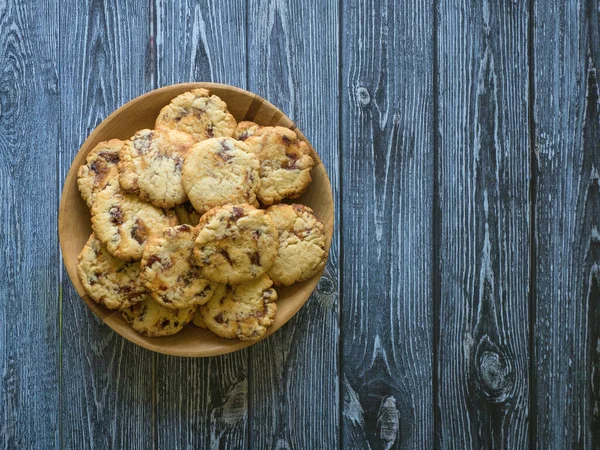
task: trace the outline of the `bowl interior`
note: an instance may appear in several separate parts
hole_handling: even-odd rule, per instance
[[[140,129],[154,127],[154,121],[162,107],[169,103],[172,98],[191,89],[203,87],[224,100],[237,121],[251,120],[263,125],[279,125],[293,129],[310,147],[316,163],[311,173],[313,180],[304,195],[294,201],[311,207],[324,224],[327,236],[327,252],[330,248],[333,226],[333,198],[329,180],[323,164],[310,144],[289,118],[273,105],[255,94],[235,87],[212,83],[186,83],[159,88],[129,102],[110,115],[91,134],[81,147],[73,162],[66,179],[61,199],[59,215],[59,235],[63,258],[69,276],[76,290],[90,308],[109,326],[123,337],[150,350],[171,355],[188,356],[209,356],[227,353],[246,347],[254,343],[221,338],[208,331],[189,325],[176,335],[166,337],[149,338],[136,333],[122,318],[119,312],[109,310],[91,300],[86,294],[77,273],[77,257],[91,233],[90,213],[77,188],[77,170],[85,161],[86,156],[97,143],[113,138],[127,139]],[[278,297],[278,308],[275,323],[268,331],[267,336],[273,333],[290,319],[306,301],[317,285],[320,273],[309,280],[287,287],[277,287]]]

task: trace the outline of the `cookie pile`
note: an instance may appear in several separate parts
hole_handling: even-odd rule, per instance
[[[322,270],[326,259],[324,226],[309,207],[279,202],[301,196],[311,181],[310,172],[314,164],[309,148],[293,131],[283,127],[262,126],[252,122],[236,122],[223,100],[204,89],[196,89],[178,96],[160,111],[153,129],[140,130],[126,141],[115,139],[97,144],[78,171],[78,187],[91,212],[93,233],[79,255],[78,272],[87,294],[95,301],[110,309],[118,309],[134,330],[147,336],[174,335],[190,322],[223,337],[250,340],[261,338],[275,321],[277,293],[273,286],[290,285],[310,278]]]

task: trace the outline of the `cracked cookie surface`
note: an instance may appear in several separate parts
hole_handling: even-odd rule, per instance
[[[228,111],[227,104],[216,95],[211,95],[207,89],[199,88],[184,93],[174,98],[170,103],[161,110],[155,124],[156,129],[172,129],[182,131],[191,135],[197,142],[214,137],[229,137],[233,135],[237,124],[235,118]]]
[[[144,249],[141,264],[141,280],[155,301],[169,308],[181,309],[203,304],[209,300],[215,288],[213,284],[202,276],[198,267],[192,263],[194,244],[197,232],[190,225],[180,225],[175,227],[164,229],[162,233],[153,235],[149,238]]]
[[[195,145],[190,149],[183,166],[183,185],[190,201],[195,209],[202,213],[214,207],[230,203],[246,203],[257,206],[256,193],[260,186],[259,169],[258,159],[252,154],[248,152],[248,148],[244,143],[231,138],[215,138],[203,141]]]
[[[234,133],[234,138],[241,141],[244,141],[257,132],[261,127],[261,126],[253,122],[249,121],[243,121],[239,122]]]
[[[321,271],[325,264],[327,255],[325,251],[326,241],[324,226],[309,207],[298,204],[289,205],[285,204],[281,204],[268,207],[267,212],[272,219],[278,232],[278,242],[277,257],[267,273],[277,284],[288,285],[307,280]]]
[[[125,142],[118,139],[112,139],[108,141],[101,142],[92,149],[86,158],[86,163],[79,168],[77,182],[80,193],[82,197],[90,208],[94,202],[96,193],[111,187],[118,187],[118,174],[119,152]]]
[[[277,255],[277,232],[272,219],[264,210],[257,209],[247,204],[227,205],[210,210],[201,218],[198,227],[198,235],[195,242],[194,255],[203,275],[214,282],[236,284],[256,279],[267,271],[273,263]]]
[[[178,225],[178,219],[173,211],[165,211],[142,201],[135,195],[125,193],[118,189],[115,194],[108,189],[98,193],[92,208],[92,228],[97,237],[104,243],[111,254],[119,259],[128,260],[134,260],[141,259],[144,246],[151,232],[160,232],[163,228]]]
[[[129,140],[125,142],[120,151],[119,172],[119,180],[121,188],[126,192],[138,194],[141,199],[161,208],[170,208],[186,201],[187,197],[184,190],[182,180],[182,168],[186,154],[195,141],[188,134],[177,131],[164,131],[144,129],[139,131]]]
[[[78,257],[78,273],[86,293],[96,302],[110,309],[117,309],[130,306],[142,300],[147,294],[146,290],[142,285],[139,277],[140,273],[140,263],[123,261],[113,257],[93,232]]]
[[[268,205],[279,202],[285,198],[295,198],[300,196],[305,190],[311,181],[310,172],[314,164],[309,147],[304,141],[300,141],[294,131],[284,127],[261,127],[243,141],[249,146],[249,151],[255,154],[260,162],[260,173],[261,184],[257,194],[258,198],[263,204]]]
[[[161,305],[148,296],[143,300],[130,307],[121,310],[122,316],[132,327],[136,331],[146,336],[153,337],[172,335],[180,331],[185,325],[191,321],[195,311],[195,307],[174,310]]]
[[[277,293],[272,287],[273,282],[267,275],[263,275],[252,282],[229,286],[221,293],[213,296],[209,302],[199,308],[205,324],[212,331],[219,336],[227,338],[237,338],[241,340],[257,340],[266,334],[268,328],[274,323],[277,307],[276,303]]]

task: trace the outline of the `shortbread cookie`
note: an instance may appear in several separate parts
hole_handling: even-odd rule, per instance
[[[130,306],[142,300],[146,295],[146,291],[140,281],[140,262],[127,262],[114,258],[96,236],[92,233],[78,257],[78,273],[86,293],[95,301],[110,309],[117,309]]]
[[[141,264],[141,280],[155,301],[167,307],[181,309],[206,303],[210,299],[214,289],[213,284],[201,276],[199,268],[192,264],[192,253],[197,232],[190,225],[180,225],[175,227],[163,229],[163,233],[152,235],[144,248]]]
[[[258,206],[256,199],[256,191],[260,188],[259,172],[259,162],[253,154],[249,153],[246,145],[242,142],[229,138],[214,138],[200,142],[190,149],[183,166],[183,184],[186,192],[194,208],[202,213],[214,207],[229,203],[233,204],[246,203]]]
[[[189,201],[177,206],[174,209],[180,224],[186,224],[194,226],[198,224],[201,214],[195,210],[192,204]]]
[[[198,236],[195,242],[194,255],[203,275],[214,282],[236,284],[256,279],[267,271],[271,266],[277,255],[277,232],[270,216],[263,211],[246,204],[241,205],[227,205],[210,210],[201,218],[198,227]]]
[[[305,142],[298,139],[294,131],[281,127],[261,127],[244,141],[248,146],[250,151],[256,155],[260,161],[260,174],[261,184],[258,193],[258,199],[267,206],[278,202],[285,198],[296,198],[302,194],[311,181],[310,172],[314,164],[309,147]]]
[[[138,194],[141,199],[161,208],[170,208],[186,201],[187,197],[183,188],[182,177],[182,167],[187,152],[194,142],[188,134],[177,131],[164,131],[144,129],[137,132],[130,140],[126,141],[120,151],[119,174],[120,187],[127,192]]]
[[[130,307],[121,310],[123,318],[131,325],[133,329],[141,334],[151,337],[156,337],[177,334],[185,325],[191,321],[195,311],[195,307],[176,310],[164,307],[147,296],[144,300]]]
[[[106,245],[109,252],[115,257],[125,260],[134,260],[141,259],[144,246],[151,232],[160,232],[163,228],[177,225],[178,221],[174,212],[170,211],[166,212],[150,204],[142,202],[137,196],[124,193],[120,190],[113,192],[105,190],[96,194],[96,199],[92,207],[92,228],[97,237]]]
[[[243,121],[238,124],[234,133],[234,136],[237,140],[244,141],[257,132],[261,127],[261,126],[253,122],[247,121]]]
[[[207,304],[200,307],[201,314],[207,327],[217,335],[227,338],[237,338],[241,340],[253,340],[258,339],[265,335],[268,328],[274,323],[277,307],[276,303],[277,295],[276,291],[271,287],[273,283],[266,274],[251,282],[227,287],[223,295],[215,295]]]
[[[215,137],[228,137],[232,136],[237,124],[235,118],[229,113],[226,103],[215,95],[210,95],[208,90],[200,88],[182,94],[174,98],[170,103],[161,110],[155,125],[156,129],[173,129],[185,132],[193,136],[195,140],[199,141]]]
[[[277,284],[288,285],[309,279],[321,271],[325,264],[327,255],[325,251],[326,241],[324,226],[309,207],[297,204],[290,205],[280,204],[269,207],[267,211],[274,223],[279,235],[278,253],[274,263],[267,272],[268,276]]]
[[[87,155],[86,164],[79,167],[77,184],[82,197],[90,208],[95,200],[95,194],[111,186],[118,187],[118,172],[119,152],[125,142],[117,139],[112,140],[101,142]]]

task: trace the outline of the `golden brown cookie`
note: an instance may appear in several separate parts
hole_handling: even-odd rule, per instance
[[[144,300],[130,307],[121,310],[123,318],[131,325],[133,329],[141,334],[151,337],[156,337],[177,334],[185,325],[191,321],[195,311],[195,307],[184,309],[172,309],[164,307],[147,296]]]
[[[263,210],[257,209],[247,204],[240,205],[227,205],[210,210],[201,218],[198,227],[198,236],[195,242],[194,255],[203,275],[214,282],[236,284],[256,279],[267,271],[271,266],[277,255],[277,232],[270,216]]]
[[[248,152],[247,146],[243,143],[230,138],[215,138],[200,142],[190,149],[183,166],[183,185],[190,201],[196,210],[202,213],[216,206],[227,204],[247,203],[257,206],[256,193],[260,186],[260,181],[258,173],[259,163],[255,156]]]
[[[215,95],[210,95],[208,90],[200,88],[182,94],[174,98],[170,103],[161,110],[155,124],[156,129],[172,129],[185,132],[193,136],[196,141],[217,137],[228,137],[232,136],[237,124],[235,118],[229,113],[226,103]]]
[[[140,262],[127,262],[114,258],[96,236],[92,233],[78,257],[78,273],[87,294],[95,301],[110,309],[117,309],[130,306],[142,300],[147,294],[140,281]]]
[[[321,271],[325,264],[327,257],[325,250],[326,240],[324,226],[309,207],[297,204],[290,205],[284,204],[270,206],[267,211],[273,221],[278,232],[278,253],[274,263],[267,272],[269,276],[276,284],[289,285],[309,279]]]
[[[153,235],[148,240],[144,248],[141,264],[141,280],[150,293],[153,299],[164,306],[171,308],[182,309],[206,303],[213,294],[214,286],[201,275],[199,268],[192,264],[192,254],[197,233],[190,225],[181,225],[164,229],[162,233]]]
[[[253,122],[247,121],[243,121],[238,124],[234,133],[235,139],[242,141],[244,141],[257,132],[261,127],[261,126]]]
[[[199,308],[198,308],[194,314],[192,321],[193,325],[199,328],[206,329],[208,328],[203,318]]]
[[[129,140],[125,142],[120,151],[119,174],[120,185],[123,190],[130,193],[138,194],[141,199],[161,208],[170,208],[186,201],[187,197],[184,190],[182,180],[182,169],[185,157],[189,148],[193,145],[194,141],[188,134],[177,131],[165,131],[144,129],[139,131]]]
[[[117,139],[101,142],[87,155],[86,164],[79,167],[77,183],[80,193],[82,197],[90,208],[94,201],[96,193],[103,190],[108,187],[118,187],[118,174],[119,152],[125,142]]]
[[[260,161],[260,174],[261,184],[258,193],[258,198],[263,204],[268,205],[279,202],[285,198],[295,198],[300,196],[305,190],[311,181],[310,172],[314,164],[309,147],[304,141],[300,141],[292,130],[282,127],[261,127],[244,141],[248,145],[250,152],[255,153]]]
[[[184,203],[175,207],[174,210],[179,220],[179,224],[186,224],[194,226],[198,224],[201,214],[197,211],[196,211],[191,203],[188,201]]]
[[[257,340],[266,334],[268,328],[274,323],[277,307],[276,303],[277,297],[276,291],[271,287],[273,283],[265,274],[251,282],[230,286],[220,295],[214,295],[208,303],[200,307],[201,314],[207,327],[217,335],[227,338],[237,338],[241,340]]]
[[[161,232],[163,228],[177,225],[178,221],[174,211],[166,212],[150,204],[141,201],[137,196],[124,193],[119,189],[115,192],[105,190],[98,193],[92,208],[92,230],[112,255],[122,260],[134,260],[141,259],[144,246],[151,232]]]

